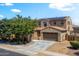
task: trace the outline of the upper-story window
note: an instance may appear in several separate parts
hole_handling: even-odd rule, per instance
[[[47,25],[47,23],[45,22],[43,22],[45,28]]]
[[[62,20],[61,25],[64,25],[64,22]]]
[[[56,22],[54,22],[54,25],[56,25]]]

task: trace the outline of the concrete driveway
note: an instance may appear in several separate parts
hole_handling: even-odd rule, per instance
[[[12,51],[25,55],[34,55],[38,54],[38,52],[44,51],[49,47],[55,43],[57,41],[53,41],[43,40],[33,40],[33,41],[25,45],[14,45],[4,44],[0,44],[0,48],[6,49],[7,50]],[[16,54],[15,53],[15,55],[16,55]]]
[[[19,49],[16,49],[21,52],[26,54],[27,53],[29,55],[34,55],[41,51],[44,51],[45,50],[50,46],[56,42],[54,41],[42,40],[35,40],[25,46],[19,46],[21,47],[15,46]]]

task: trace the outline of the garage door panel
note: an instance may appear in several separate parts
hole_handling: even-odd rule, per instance
[[[58,34],[56,33],[43,33],[43,39],[46,40],[57,40],[58,38]]]

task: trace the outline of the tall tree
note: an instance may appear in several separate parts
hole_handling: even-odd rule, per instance
[[[17,37],[15,38],[18,38],[18,41],[22,42],[26,42],[27,41],[28,43],[28,37],[31,36],[31,35],[34,31],[34,29],[37,25],[37,21],[33,19],[30,18],[32,17],[23,17],[19,15],[15,15],[17,16],[10,19],[6,19],[6,18],[1,21],[0,22],[1,22],[0,27],[0,34],[4,34],[3,37],[4,35],[9,37],[9,39],[12,39],[14,37],[12,36],[13,34]]]

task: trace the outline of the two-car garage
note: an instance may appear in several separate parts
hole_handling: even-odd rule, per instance
[[[55,33],[43,32],[43,39],[46,40],[52,40],[57,41],[58,39],[58,33]]]
[[[60,29],[57,27],[58,28],[52,27],[45,27],[45,28],[38,30],[34,33],[36,33],[34,37],[34,39],[43,40],[58,41],[62,41],[66,39],[65,38],[66,30],[62,29]],[[39,35],[38,36],[38,34],[39,34]]]

